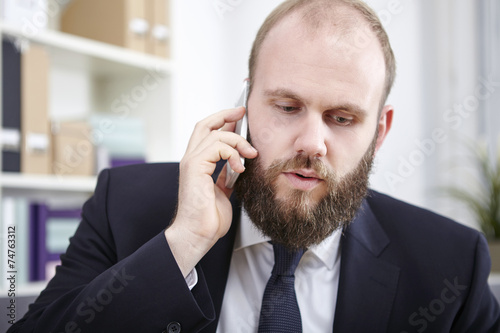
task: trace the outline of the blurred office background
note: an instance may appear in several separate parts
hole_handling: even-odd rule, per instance
[[[180,161],[195,123],[214,112],[233,106],[247,72],[247,61],[252,42],[261,22],[281,0],[1,0],[2,16],[0,23],[2,38],[2,172],[0,180],[1,254],[2,275],[6,273],[5,244],[9,226],[17,225],[20,283],[24,286],[50,278],[59,252],[63,251],[79,220],[79,207],[92,192],[98,171],[109,166],[146,162]],[[381,18],[388,32],[397,61],[397,79],[388,101],[396,110],[392,130],[377,157],[371,184],[374,189],[448,216],[474,228],[479,228],[479,223],[464,204],[443,194],[442,187],[456,186],[472,191],[479,187],[471,153],[466,147],[471,142],[484,146],[491,158],[496,159],[500,149],[500,4],[495,0],[367,0]]]

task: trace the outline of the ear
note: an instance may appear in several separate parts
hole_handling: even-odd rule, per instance
[[[375,152],[377,152],[380,148],[386,137],[392,125],[393,116],[394,112],[394,109],[392,105],[385,105],[382,110],[379,120],[378,125],[378,136],[377,138]]]

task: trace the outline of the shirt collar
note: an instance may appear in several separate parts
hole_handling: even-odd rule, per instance
[[[242,207],[240,223],[236,235],[234,251],[238,251],[251,246],[268,242],[271,240],[268,236],[264,236],[253,223],[244,208]],[[318,258],[329,269],[333,269],[335,263],[340,253],[340,239],[343,231],[340,229],[334,232],[319,244],[310,247],[308,250]]]
[[[241,210],[241,217],[239,227],[236,235],[235,242],[234,251],[237,251],[247,247],[267,242],[271,240],[269,237],[263,235],[257,228],[253,223],[243,207]]]

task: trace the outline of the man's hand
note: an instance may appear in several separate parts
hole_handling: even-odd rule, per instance
[[[235,126],[235,122],[241,119],[246,111],[243,107],[221,111],[208,117],[197,124],[192,134],[185,154],[180,163],[180,170],[178,204],[176,216],[170,227],[166,229],[165,236],[182,273],[186,277],[199,261],[218,240],[226,234],[230,227],[232,219],[232,208],[229,200],[232,190],[225,187],[226,170],[227,164],[223,169],[214,185],[212,177],[217,162],[223,159],[228,161],[234,171],[240,173],[246,170],[240,160],[240,155],[246,158],[255,158],[259,153],[242,137],[232,132]]]

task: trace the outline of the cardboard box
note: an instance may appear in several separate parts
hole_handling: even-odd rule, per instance
[[[148,15],[149,21],[152,25],[149,38],[148,52],[154,55],[162,57],[170,57],[171,36],[169,14],[170,4],[170,0],[151,0],[147,4]]]
[[[147,3],[151,3],[154,0],[73,0],[68,6],[62,15],[61,20],[61,31],[87,38],[92,39],[142,52],[147,52],[148,46],[148,35],[152,26],[147,19]]]
[[[90,124],[84,121],[70,121],[66,122],[53,122],[52,127],[52,136],[53,152],[52,171],[55,175],[62,176],[72,175],[85,176],[90,176],[95,174],[95,147],[89,139],[89,134],[92,130]]]

